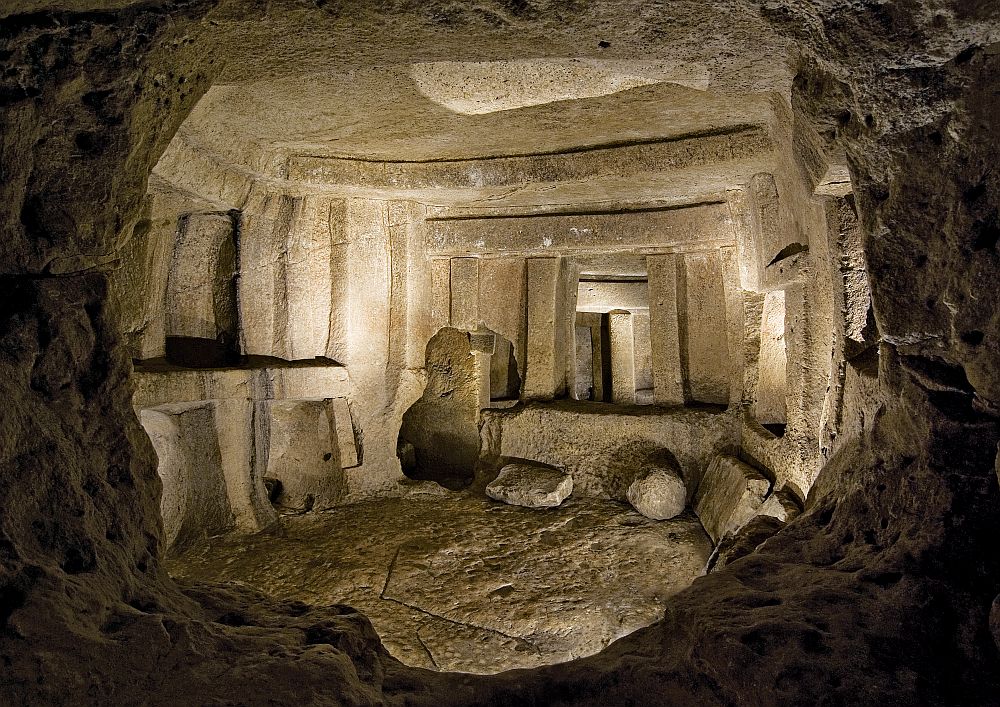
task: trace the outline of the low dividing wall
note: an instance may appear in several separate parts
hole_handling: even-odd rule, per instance
[[[675,456],[683,472],[690,500],[710,460],[719,453],[736,454],[739,448],[738,420],[731,414],[715,408],[682,408],[624,407],[592,402],[559,401],[554,403],[535,403],[509,410],[484,411],[481,432],[483,457],[512,457],[532,460],[562,468],[574,476],[574,494],[593,497],[623,499],[645,449],[665,448]]]

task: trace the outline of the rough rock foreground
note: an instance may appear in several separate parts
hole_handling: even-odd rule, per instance
[[[191,2],[143,3],[27,0],[4,6],[0,44],[5,70],[0,81],[0,235],[4,298],[0,306],[0,480],[0,693],[9,704],[679,704],[994,704],[1000,691],[995,602],[1000,586],[1000,560],[993,550],[1000,514],[997,473],[1000,333],[994,290],[1000,274],[997,117],[1000,113],[997,7],[989,2],[755,3],[583,6],[571,13],[549,3],[479,3],[472,11],[437,2],[418,9],[351,10],[321,3]],[[131,230],[149,170],[177,127],[226,60],[256,59],[245,43],[268,33],[275,51],[298,52],[279,38],[316,40],[351,12],[358,29],[436,25],[444,45],[504,44],[506,33],[535,28],[559,41],[613,31],[610,47],[628,57],[650,47],[724,55],[731,72],[776,60],[759,52],[777,47],[796,72],[791,101],[801,151],[845,149],[856,190],[881,342],[874,388],[846,391],[845,411],[855,426],[823,469],[802,514],[756,552],[702,579],[672,599],[662,622],[624,638],[596,656],[566,664],[484,678],[407,669],[386,655],[366,618],[345,607],[314,608],[237,589],[174,584],[162,568],[153,450],[130,407],[129,367],[102,269]],[[361,39],[343,53],[374,50]]]

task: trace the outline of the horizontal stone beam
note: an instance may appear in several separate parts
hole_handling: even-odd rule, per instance
[[[587,281],[581,280],[578,289],[578,297],[576,311],[581,312],[608,312],[615,309],[632,310],[648,308],[649,304],[648,283],[644,281],[624,281],[620,282],[598,281]]]
[[[180,369],[168,366],[138,366],[132,376],[136,388],[133,398],[133,406],[138,410],[171,403],[207,400],[241,399],[250,400],[277,399],[320,399],[346,397],[350,392],[350,383],[346,368],[333,365],[317,365],[310,363],[290,364],[285,367],[223,368],[217,369]]]
[[[529,184],[581,180],[610,175],[623,176],[667,171],[701,165],[747,160],[772,151],[773,144],[766,126],[746,124],[672,138],[599,144],[557,152],[464,159],[416,161],[387,161],[325,156],[294,156],[289,159],[287,180],[313,185],[348,185],[383,190],[416,189],[479,189],[495,187],[521,187]]]
[[[535,253],[549,255],[630,249],[640,252],[685,251],[733,244],[733,232],[730,213],[725,203],[711,202],[687,206],[636,210],[613,213],[563,213],[527,215],[428,219],[426,248],[429,254],[439,255]]]

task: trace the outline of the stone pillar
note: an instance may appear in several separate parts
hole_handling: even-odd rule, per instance
[[[520,257],[485,258],[479,261],[479,317],[489,329],[498,333],[511,342],[520,378],[525,379],[526,340],[525,259]]]
[[[786,370],[787,357],[785,339],[785,292],[779,290],[766,293],[761,321],[759,371],[757,398],[754,408],[754,415],[761,424],[782,424],[786,422],[786,391],[787,387]]]
[[[275,342],[283,338],[287,316],[278,293],[284,291],[284,262],[281,254],[291,223],[293,208],[292,198],[280,193],[254,191],[243,211],[240,237],[238,294],[240,313],[241,334],[246,354],[275,356]]]
[[[405,368],[412,369],[422,368],[425,364],[425,354],[426,344],[437,330],[433,325],[433,283],[432,268],[426,267],[425,245],[427,228],[426,219],[426,206],[415,202],[407,202],[407,221],[405,225],[406,241],[406,327]]]
[[[197,366],[217,366],[232,362],[239,352],[236,281],[237,259],[234,222],[230,213],[192,213],[181,219],[168,278],[166,297],[166,358],[182,365]]]
[[[594,401],[607,401],[610,397],[610,392],[607,388],[605,377],[605,347],[602,335],[602,316],[598,314],[591,328],[591,345],[593,352],[593,375]]]
[[[746,366],[745,340],[746,322],[744,315],[744,292],[740,283],[738,253],[735,247],[720,248],[726,309],[726,326],[729,349],[730,371],[730,405],[739,405],[744,395],[744,370]]]
[[[726,305],[720,254],[717,250],[685,254],[685,281],[684,286],[686,315],[683,319],[686,329],[687,353],[687,371],[692,400],[705,403],[728,404],[730,399],[730,362],[726,321]]]
[[[450,294],[451,290],[450,279],[450,259],[444,258],[438,258],[430,261],[431,275],[431,310],[430,314],[431,322],[431,337],[442,328],[449,326],[450,322]],[[423,365],[423,355],[421,355],[420,365]]]
[[[561,345],[559,331],[557,331],[559,294],[561,290],[560,267],[560,258],[529,258],[527,262],[527,363],[523,394],[524,399],[551,400],[561,392],[564,364],[560,353]]]
[[[578,329],[577,340],[579,348],[580,337],[585,336],[589,339],[585,348],[590,358],[585,364],[590,366],[590,371],[574,378],[582,377],[586,381],[586,385],[592,387],[594,401],[601,401],[605,399],[603,380],[602,338],[601,333],[602,323],[602,314],[595,312],[577,312],[576,321]]]
[[[611,357],[612,400],[615,404],[636,404],[634,349],[634,337],[632,315],[628,310],[613,310],[608,314]]]
[[[467,257],[451,258],[450,265],[450,316],[451,326],[468,331],[474,330],[477,326],[479,319],[479,259]]]
[[[650,316],[650,331],[654,388],[654,403],[661,405],[683,405],[685,401],[681,357],[679,324],[678,320],[677,255],[652,255],[647,257]]]
[[[334,301],[333,244],[343,242],[344,202],[321,196],[307,196],[295,200],[292,221],[285,247],[285,292],[287,312],[286,341],[276,343],[276,354],[290,360],[309,359],[327,355]]]
[[[576,359],[576,364],[571,392],[573,398],[579,400],[590,400],[593,393],[594,384],[593,375],[593,364],[594,358],[593,354],[591,328],[578,323],[576,327],[575,345]]]
[[[513,347],[509,340],[502,336],[496,336],[496,349],[491,359],[490,370],[490,400],[517,400],[520,395],[520,378],[516,371],[516,360],[513,356]]]
[[[490,407],[492,397],[491,384],[491,375],[494,356],[497,352],[497,336],[491,331],[480,329],[469,334],[469,340],[471,353],[474,359],[473,366],[474,374],[478,383],[478,399],[476,420],[479,420],[479,411]]]
[[[648,310],[638,310],[633,313],[635,380],[637,400],[637,404],[648,404],[653,402],[653,388],[651,354],[650,318]]]
[[[331,419],[334,427],[340,460],[341,468],[346,469],[354,467],[359,464],[358,454],[351,415],[347,398],[337,398],[327,399]]]

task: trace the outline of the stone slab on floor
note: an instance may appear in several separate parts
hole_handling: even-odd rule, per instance
[[[533,508],[548,508],[558,506],[573,493],[573,477],[557,469],[521,463],[512,463],[504,466],[495,480],[486,486],[485,493],[491,498],[508,504]]]
[[[190,580],[242,582],[280,598],[292,598],[320,605],[348,604],[368,614],[391,655],[408,664],[431,669],[483,673],[548,664],[595,653],[614,640],[661,618],[666,600],[703,573],[712,545],[697,519],[690,511],[662,523],[648,520],[621,503],[571,498],[562,505],[545,511],[497,504],[481,497],[455,494],[444,498],[385,499],[366,501],[320,513],[283,517],[280,524],[254,535],[231,535],[209,539],[168,560],[170,573]]]

